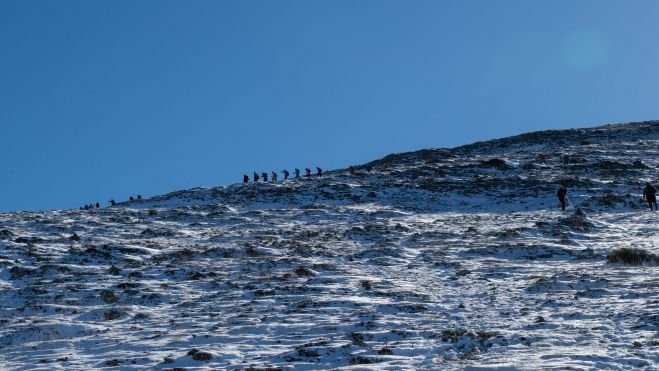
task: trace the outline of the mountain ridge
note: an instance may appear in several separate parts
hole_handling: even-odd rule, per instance
[[[564,132],[539,132],[448,149],[424,150],[388,156],[369,164],[375,169],[352,175],[340,169],[318,178],[183,190],[96,210],[66,210],[0,213],[0,369],[86,369],[106,367],[149,369],[311,370],[316,369],[497,369],[596,368],[620,369],[659,368],[659,288],[657,259],[646,258],[646,264],[612,264],[607,257],[622,249],[638,249],[651,257],[659,255],[657,213],[649,211],[641,196],[643,182],[656,179],[659,162],[659,124],[655,121]],[[574,208],[561,212],[555,192],[565,185]],[[572,156],[568,164],[561,162],[564,154]]]

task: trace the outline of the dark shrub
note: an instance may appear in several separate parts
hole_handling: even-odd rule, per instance
[[[608,263],[613,263],[629,265],[659,265],[659,257],[642,249],[634,248],[621,248],[611,251],[606,257]]]

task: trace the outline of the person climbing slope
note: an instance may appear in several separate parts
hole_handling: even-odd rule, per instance
[[[249,182],[249,176],[245,174],[244,173],[243,179],[243,183],[246,184]]]
[[[284,169],[282,172],[284,175],[284,180],[287,180],[290,174],[289,171],[288,171]]]
[[[309,168],[305,168],[305,177],[309,178],[310,176],[311,178],[311,170]]]
[[[645,187],[643,191],[643,195],[644,199],[648,202],[651,211],[653,210],[652,206],[654,203],[654,211],[657,211],[657,205],[656,194],[657,190],[653,185],[648,182],[647,182]]]
[[[257,172],[255,170],[253,173],[253,180],[254,182],[258,182],[260,178]]]
[[[322,170],[321,168],[317,166],[316,168],[317,170],[317,176],[320,177],[322,176]]]
[[[566,207],[567,189],[564,187],[562,187],[558,190],[557,195],[561,204],[562,211],[565,211]]]
[[[299,178],[300,176],[300,169],[296,168],[295,167],[294,173],[295,171],[295,178]]]
[[[272,170],[271,177],[272,182],[277,182],[277,178],[278,178],[277,172],[273,171]]]
[[[268,182],[268,176],[267,172],[263,172],[261,175],[263,180],[263,182]]]

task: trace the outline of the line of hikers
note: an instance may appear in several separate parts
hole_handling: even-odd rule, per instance
[[[260,175],[255,170],[253,173],[253,182],[263,181],[264,182],[268,182],[268,173],[263,171]],[[277,182],[278,178],[278,173],[272,170],[271,175],[271,182]],[[305,173],[304,177],[309,178],[312,176],[312,172],[310,168],[305,168]],[[290,173],[288,170],[285,169],[280,172],[283,174],[285,180],[289,179]],[[320,167],[316,167],[316,176],[321,178],[323,171]],[[248,184],[250,179],[248,175],[244,173],[243,178],[243,183]],[[297,168],[294,169],[295,178],[300,178],[301,171]]]
[[[262,181],[264,182],[268,182],[268,173],[263,171],[260,175],[254,170],[252,180],[254,182]],[[272,171],[270,175],[270,182],[278,182],[278,172]],[[347,171],[352,175],[356,174],[357,170],[354,166],[350,165]],[[309,178],[312,176],[312,172],[310,168],[305,168],[305,173],[304,177]],[[285,169],[280,172],[283,174],[285,180],[289,179],[290,173],[288,170]],[[300,178],[301,174],[300,169],[296,168],[294,170],[294,178]],[[316,176],[321,178],[323,171],[320,167],[316,167]],[[250,182],[250,178],[247,174],[243,174],[243,183],[246,184]],[[368,165],[365,167],[366,171],[370,173],[373,169],[371,165]]]
[[[651,211],[653,211],[653,204],[654,206],[654,211],[657,211],[657,200],[656,196],[657,190],[651,183],[647,182],[643,190],[643,197],[648,203]],[[566,207],[566,202],[570,203],[569,199],[567,196],[567,187],[561,187],[557,192],[557,196],[560,202],[562,211],[565,211]]]
[[[87,204],[83,206],[80,207],[79,210],[87,210],[100,209],[100,203],[96,202],[98,203],[92,204]]]
[[[80,207],[79,210],[89,210],[100,209],[101,207],[100,203],[96,202],[95,204],[87,204],[83,206]],[[131,196],[129,197],[129,201],[142,200],[142,196],[141,195],[137,195],[136,197]],[[107,202],[112,206],[116,206],[117,202],[113,199],[111,199]]]

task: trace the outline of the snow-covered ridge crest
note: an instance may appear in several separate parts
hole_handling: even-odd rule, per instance
[[[356,167],[358,173],[351,177],[345,168],[329,172],[322,178],[298,179],[274,183],[240,184],[211,188],[197,188],[124,204],[131,207],[169,207],[177,205],[201,205],[211,203],[241,207],[284,207],[314,203],[325,204],[373,203],[405,209],[466,212],[481,211],[518,211],[552,207],[555,203],[554,191],[561,185],[569,186],[573,200],[579,202],[579,207],[589,209],[641,209],[645,206],[639,196],[645,181],[656,180],[659,173],[659,120],[636,123],[601,126],[597,128],[542,131],[467,145],[451,149],[429,149],[387,156],[381,159]],[[546,157],[546,164],[539,163],[538,157],[541,153]],[[564,165],[564,156],[569,156],[569,163]],[[372,172],[365,171],[370,165]]]
[[[630,266],[607,263],[606,255],[619,248],[636,248],[659,255],[657,214],[649,212],[641,197],[642,186],[659,175],[659,121],[532,133],[449,149],[431,149],[392,155],[357,167],[355,176],[341,168],[318,178],[185,190],[100,210],[1,213],[0,218],[0,369],[87,369],[104,367],[167,369],[180,367],[222,369],[317,369],[361,367],[374,369],[561,368],[659,368],[659,267],[652,264]],[[559,185],[567,186],[572,204],[581,211],[560,212],[555,193]]]

